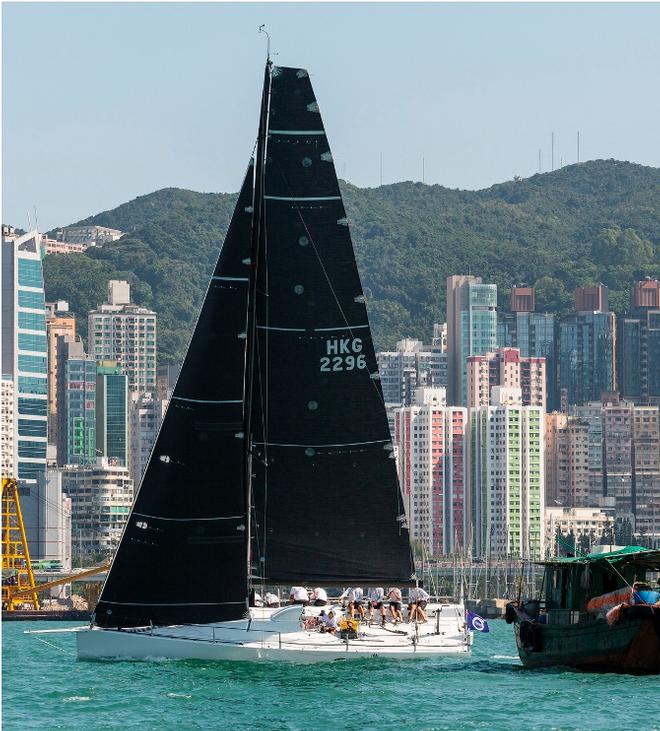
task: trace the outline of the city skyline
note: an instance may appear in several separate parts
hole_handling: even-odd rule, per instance
[[[4,63],[4,221],[25,228],[36,207],[41,230],[65,225],[161,187],[174,186],[203,191],[235,192],[256,132],[255,90],[260,82],[266,40],[255,31],[264,21],[272,35],[276,63],[309,66],[324,101],[338,174],[361,187],[409,179],[471,189],[538,172],[538,149],[543,171],[551,170],[551,137],[554,131],[554,168],[576,160],[576,132],[581,131],[581,159],[616,158],[657,166],[660,162],[654,133],[660,123],[660,104],[651,93],[658,52],[652,33],[660,14],[658,6],[582,5],[295,5],[65,4],[6,4],[3,9]],[[20,40],[29,36],[34,40],[32,54],[20,53]],[[119,36],[123,53],[111,53]],[[550,41],[538,43],[540,29]],[[86,184],[92,174],[97,184]]]

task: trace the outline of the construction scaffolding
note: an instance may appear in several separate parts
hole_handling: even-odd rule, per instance
[[[11,611],[31,607],[35,610],[40,609],[20,504],[17,479],[2,477],[2,609]]]

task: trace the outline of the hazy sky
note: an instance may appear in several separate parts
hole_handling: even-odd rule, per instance
[[[203,191],[235,191],[239,186],[256,134],[265,41],[256,28],[265,22],[272,35],[276,63],[310,69],[339,175],[362,187],[379,185],[379,153],[383,153],[383,183],[421,179],[424,156],[426,181],[460,188],[478,188],[538,171],[538,148],[543,148],[543,171],[550,168],[550,133],[555,132],[555,166],[576,160],[576,129],[581,129],[581,159],[617,158],[656,166],[660,164],[660,43],[660,4],[103,4],[4,4],[3,9],[3,222],[26,227],[28,211],[37,206],[41,230],[71,222],[162,187],[174,186]]]

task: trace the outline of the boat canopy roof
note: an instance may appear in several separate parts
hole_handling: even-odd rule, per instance
[[[544,565],[561,565],[592,564],[600,562],[615,563],[625,563],[637,565],[645,568],[649,570],[660,571],[660,550],[651,550],[638,546],[626,546],[613,551],[592,553],[573,557],[556,558],[540,562]]]

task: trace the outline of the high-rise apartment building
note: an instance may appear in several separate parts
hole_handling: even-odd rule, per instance
[[[13,453],[13,472],[20,479],[45,479],[47,446],[48,410],[48,362],[46,332],[46,319],[40,234],[35,230],[18,237],[10,226],[2,226],[2,377],[13,380],[14,416]]]
[[[415,393],[414,404],[395,410],[395,443],[398,449],[398,469],[411,539],[422,544],[430,555],[445,555],[465,548],[467,531],[466,519],[467,493],[467,409],[445,406],[446,397],[445,388],[418,388]]]
[[[660,444],[660,422],[659,407],[654,405],[638,405],[623,399],[616,392],[604,395],[602,400],[574,408],[574,412],[588,427],[590,491],[590,503],[597,506],[599,497],[610,504],[618,521],[628,521],[639,536],[660,536]]]
[[[119,280],[110,280],[108,290],[108,301],[89,313],[88,333],[90,354],[97,360],[116,360],[128,378],[129,390],[140,392],[156,392],[156,340],[157,318],[155,312],[131,303],[130,298],[130,286],[128,282]]]
[[[141,393],[131,392],[129,406],[130,414],[130,451],[129,460],[131,477],[138,488],[143,473],[147,465],[149,457],[167,408],[167,400],[157,399],[153,393]]]
[[[381,351],[376,354],[384,400],[387,407],[410,405],[414,398],[415,389],[423,387],[446,387],[446,357],[440,346],[425,347],[421,340],[404,339],[397,342],[395,351]]]
[[[543,556],[544,508],[544,413],[541,407],[522,406],[520,390],[497,386],[492,391],[490,405],[470,409],[470,440],[471,521],[474,527],[474,551],[476,556],[529,556],[537,558]]]
[[[53,444],[58,444],[58,436],[57,431],[59,422],[58,415],[58,398],[59,394],[58,381],[58,366],[59,360],[57,351],[58,337],[62,336],[65,342],[76,342],[76,324],[75,315],[69,311],[68,302],[60,300],[54,303],[46,303],[46,326],[47,330],[49,398],[48,423],[49,441]]]
[[[511,295],[511,312],[502,314],[498,326],[498,347],[517,347],[522,357],[544,358],[546,365],[546,409],[553,412],[558,406],[556,398],[557,386],[557,376],[555,326],[554,314],[535,312],[535,296],[534,289],[530,287],[513,287]]]
[[[632,517],[634,512],[633,475],[633,403],[621,401],[618,394],[614,393],[602,397],[601,415],[603,426],[604,487],[607,496],[615,499],[615,509],[617,517]]]
[[[523,405],[538,406],[546,410],[546,364],[544,358],[522,358],[518,348],[500,348],[495,351],[483,355],[467,356],[467,407],[487,406],[490,402],[491,389],[495,386],[503,386],[521,389]]]
[[[660,546],[660,408],[656,406],[634,406],[633,411],[633,466],[635,497],[635,526],[637,534],[651,539],[651,545]]]
[[[86,355],[81,342],[67,342],[64,336],[58,336],[58,375],[59,393],[58,402],[59,413],[57,455],[59,465],[83,465],[95,463],[96,457],[96,363],[92,357]]]
[[[107,555],[117,547],[132,504],[134,492],[133,483],[126,467],[115,464],[113,460],[100,456],[94,464],[64,467],[61,471],[63,490],[70,496],[72,503],[72,547],[73,555],[82,558],[92,555]]]
[[[632,310],[627,316],[620,318],[618,345],[618,373],[619,385],[622,396],[638,403],[660,404],[660,281],[648,280],[635,282],[632,294]]]
[[[481,278],[467,275],[454,275],[447,278],[447,343],[448,365],[448,402],[453,405],[465,405],[467,401],[467,358],[472,355],[480,355],[494,350],[497,345],[497,288],[495,284],[483,284]]]
[[[589,464],[589,424],[577,417],[558,412],[546,414],[545,425],[545,486],[546,506],[560,506],[570,508],[598,506],[602,494],[602,488],[599,483],[597,493],[592,493]]]
[[[97,454],[117,460],[118,465],[129,466],[129,426],[128,383],[127,377],[115,361],[98,361],[97,366],[96,389],[96,440]]]
[[[616,350],[616,321],[614,313],[600,310],[587,311],[578,309],[576,313],[564,319],[560,324],[559,374],[560,388],[565,392],[568,405],[582,404],[600,399],[602,392],[612,392],[616,386],[615,354]],[[599,304],[607,306],[607,288],[602,286],[597,288],[581,288],[576,291],[576,308],[587,305]]]

